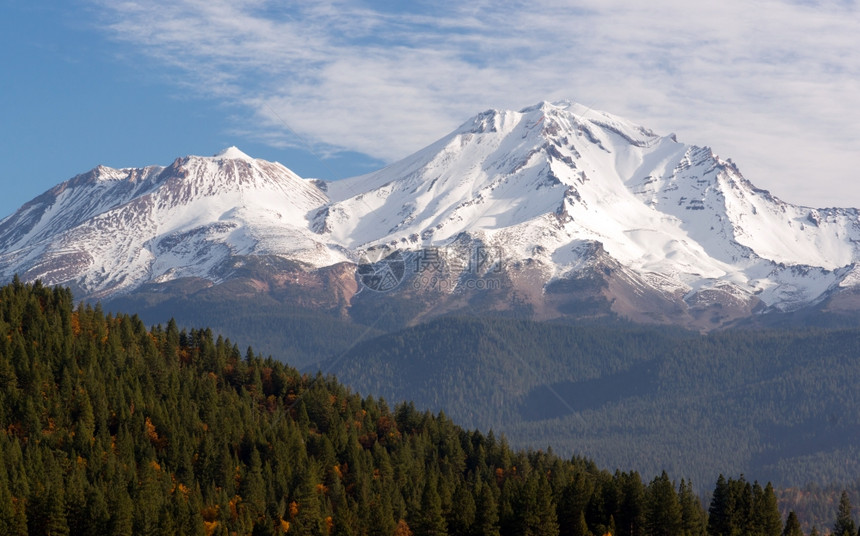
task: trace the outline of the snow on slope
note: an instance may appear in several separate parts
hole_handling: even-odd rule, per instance
[[[661,137],[644,128],[617,117],[565,102],[540,104],[520,111],[487,111],[427,148],[376,173],[329,184],[328,191],[333,203],[325,209],[325,229],[331,239],[348,247],[443,245],[464,232],[503,247],[508,254],[517,259],[540,258],[552,278],[570,274],[580,267],[583,243],[600,242],[607,253],[644,277],[659,281],[669,292],[682,288],[689,292],[727,282],[743,293],[756,294],[768,304],[790,307],[816,299],[840,279],[836,269],[855,262],[860,229],[856,210],[817,210],[789,205],[752,186],[731,162],[720,159],[708,149],[679,143],[673,135]]]
[[[345,259],[342,254],[321,243],[308,226],[305,214],[327,202],[327,197],[310,181],[305,181],[280,164],[253,159],[233,147],[214,157],[189,157],[177,160],[168,168],[146,168],[142,170],[114,170],[102,167],[57,186],[0,223],[0,265],[6,278],[17,272],[27,279],[39,278],[52,283],[74,281],[95,298],[127,290],[149,281],[163,281],[185,276],[197,276],[217,280],[226,276],[231,256],[277,254],[317,266],[333,264]]]
[[[145,282],[196,276],[220,282],[248,255],[278,255],[317,268],[360,257],[361,250],[379,245],[407,249],[444,245],[464,237],[501,248],[510,260],[536,262],[544,282],[575,276],[593,263],[596,250],[623,266],[633,284],[700,302],[717,293],[737,295],[742,301],[755,295],[767,305],[787,309],[810,303],[837,288],[856,285],[860,225],[856,209],[814,209],[787,204],[748,182],[731,161],[721,159],[709,149],[681,143],[618,117],[568,102],[543,103],[518,111],[486,111],[432,145],[375,173],[327,183],[302,179],[280,164],[254,159],[232,147],[213,157],[185,157],[168,166],[117,170],[101,167],[55,187],[0,223],[0,274],[7,279],[15,272],[51,283],[75,283],[93,298],[128,291]]]

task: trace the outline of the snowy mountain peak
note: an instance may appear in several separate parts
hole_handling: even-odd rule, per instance
[[[513,259],[539,267],[550,280],[575,276],[584,266],[581,252],[595,250],[582,244],[599,244],[601,252],[646,281],[659,280],[658,291],[681,296],[697,304],[717,287],[741,303],[763,302],[767,306],[789,309],[821,299],[840,279],[845,267],[860,260],[860,227],[854,211],[834,211],[829,220],[811,217],[807,208],[791,206],[752,186],[731,162],[719,159],[709,148],[679,143],[674,135],[661,136],[631,121],[568,101],[540,103],[517,111],[487,110],[436,143],[378,172],[329,184],[330,203],[315,221],[335,241],[349,248],[385,247],[439,247],[468,235],[504,250]]]
[[[518,112],[525,114],[537,111],[545,112],[552,111],[563,111],[568,110],[573,112],[580,111],[587,109],[584,105],[579,104],[571,100],[563,99],[565,100],[551,101],[542,101],[536,104],[523,108]]]
[[[214,157],[221,159],[226,159],[243,160],[251,162],[255,160],[255,159],[246,154],[235,146],[231,146],[216,154]]]
[[[717,303],[747,314],[756,307],[790,309],[818,302],[842,288],[856,287],[856,266],[860,265],[860,223],[857,210],[797,208],[753,186],[729,159],[722,160],[708,148],[679,143],[674,135],[661,136],[634,122],[569,101],[544,102],[518,110],[487,110],[422,150],[371,174],[326,183],[303,179],[281,164],[253,158],[232,146],[211,157],[186,156],[165,167],[114,169],[102,166],[56,186],[0,223],[0,277],[16,274],[50,283],[73,284],[84,297],[104,297],[134,290],[138,285],[194,277],[216,282],[228,280],[249,256],[276,256],[313,270],[355,261],[371,247],[412,251],[472,243],[502,251],[511,270],[510,285],[540,301],[560,282],[589,277],[610,278],[604,294],[630,288],[627,298],[610,297],[629,309],[653,306],[652,294],[681,311]]]

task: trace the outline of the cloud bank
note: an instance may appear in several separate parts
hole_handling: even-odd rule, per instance
[[[729,0],[715,4],[660,0],[645,3],[616,0],[410,3],[349,1],[284,3],[271,0],[129,0],[97,3],[103,29],[131,55],[142,54],[164,66],[183,91],[234,104],[247,115],[236,120],[239,129],[273,145],[310,144],[317,152],[352,150],[391,161],[431,143],[473,115],[488,108],[521,108],[542,100],[569,99],[628,118],[664,134],[675,131],[682,142],[711,146],[719,155],[732,158],[750,180],[788,201],[819,206],[860,205],[860,184],[855,179],[860,163],[860,11],[855,1]]]

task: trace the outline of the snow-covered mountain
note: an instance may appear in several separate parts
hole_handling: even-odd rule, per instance
[[[302,179],[280,164],[254,159],[233,147],[213,157],[188,156],[166,167],[114,170],[102,166],[61,184],[28,203],[0,223],[0,276],[71,285],[82,298],[105,298],[133,292],[142,285],[194,278],[216,285],[229,280],[252,258],[286,259],[308,273],[334,266],[350,266],[364,284],[370,260],[397,258],[402,266],[386,289],[408,298],[435,292],[438,299],[427,308],[438,311],[475,306],[462,290],[493,289],[497,296],[527,303],[535,317],[561,316],[594,299],[602,299],[617,313],[639,319],[718,324],[762,310],[793,310],[816,304],[860,283],[856,262],[860,254],[860,215],[855,209],[815,209],[788,204],[753,186],[730,160],[723,160],[707,148],[688,145],[615,116],[568,102],[542,103],[520,111],[485,111],[427,148],[372,174],[331,182]],[[302,285],[293,272],[282,284]]]
[[[25,280],[39,279],[48,284],[71,284],[89,298],[101,298],[133,290],[145,282],[158,282],[185,277],[199,277],[218,282],[229,276],[232,258],[250,255],[280,255],[317,266],[336,263],[346,258],[327,246],[307,226],[306,214],[329,201],[313,182],[301,178],[280,164],[255,160],[233,147],[213,157],[185,157],[166,167],[152,166],[140,169],[110,169],[101,166],[61,184],[33,200],[0,223],[0,264],[5,279],[17,272]]]

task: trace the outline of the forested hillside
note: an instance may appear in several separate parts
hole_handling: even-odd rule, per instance
[[[458,423],[484,430],[503,431],[514,447],[552,445],[561,455],[584,455],[600,463],[655,474],[664,469],[691,479],[701,492],[710,488],[720,473],[740,475],[785,486],[855,482],[860,472],[860,391],[851,387],[860,384],[860,330],[732,330],[707,335],[630,325],[566,325],[507,319],[471,318],[443,318],[358,344],[350,352],[321,365],[353,388],[383,396],[390,401],[413,400],[418,406],[444,410]]]
[[[547,452],[513,452],[501,438],[460,429],[443,415],[434,416],[404,404],[392,410],[380,399],[358,397],[330,378],[303,376],[279,362],[262,358],[204,330],[180,332],[173,323],[149,330],[134,316],[107,316],[97,307],[73,307],[69,291],[15,283],[0,290],[0,503],[0,534],[386,534],[601,534],[614,525],[619,534],[640,533],[665,521],[699,535],[704,527],[703,511],[688,485],[671,481],[665,474],[645,483],[637,473],[608,473],[581,459],[565,461]]]
[[[240,284],[226,284],[220,287],[198,290],[190,281],[176,283],[166,292],[162,290],[140,291],[131,296],[121,296],[103,303],[106,310],[138,315],[147,325],[164,324],[172,317],[182,327],[192,328],[207,327],[234,340],[252,341],[256,351],[266,356],[271,355],[296,367],[309,366],[331,356],[340,354],[357,341],[381,335],[382,331],[342,317],[337,312],[316,310],[298,305],[296,297],[287,293],[274,296],[257,292],[249,293]]]
[[[562,459],[551,452],[512,450],[504,438],[459,428],[442,413],[434,415],[403,403],[391,410],[382,399],[360,397],[329,377],[301,375],[294,369],[213,335],[208,329],[179,331],[174,323],[149,329],[135,316],[104,314],[100,307],[74,306],[70,291],[16,282],[0,290],[0,534],[157,534],[464,535],[623,535],[782,534],[783,524],[773,487],[731,478],[717,480],[708,514],[687,480],[665,474],[643,479],[638,472],[609,472],[582,458]]]

